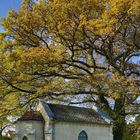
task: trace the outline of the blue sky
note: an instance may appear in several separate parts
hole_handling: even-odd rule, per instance
[[[9,10],[12,9],[16,10],[17,11],[19,7],[22,0],[0,0],[0,17],[2,17],[2,18],[7,16]],[[1,33],[2,29],[0,26],[0,31]]]

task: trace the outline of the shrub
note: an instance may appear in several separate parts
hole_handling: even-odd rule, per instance
[[[5,137],[0,137],[0,140],[13,140],[11,138]]]

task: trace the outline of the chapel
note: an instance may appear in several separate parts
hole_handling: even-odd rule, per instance
[[[14,135],[13,136],[12,140],[113,140],[112,129],[112,121],[113,121],[105,112],[100,109],[96,107],[91,108],[93,109],[83,107],[67,106],[69,105],[54,104],[48,103],[45,101],[40,101],[35,111],[31,109],[29,110],[22,116],[16,121],[16,130]]]

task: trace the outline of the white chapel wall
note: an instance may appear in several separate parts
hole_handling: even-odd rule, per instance
[[[27,120],[29,121],[18,121],[16,125],[16,132],[14,138],[13,136],[13,140],[22,140],[24,136],[28,136],[26,137],[30,140],[44,140],[43,137],[43,129],[44,125],[43,127],[43,122],[39,121]]]
[[[78,136],[80,132],[84,130],[87,134],[88,136],[88,140],[113,140],[112,130],[112,126],[106,125],[107,126],[101,125],[88,124],[78,123],[62,122],[58,122],[55,124],[54,131],[54,139],[52,140],[78,140]]]

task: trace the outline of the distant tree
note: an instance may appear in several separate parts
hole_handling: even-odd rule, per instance
[[[99,0],[101,1],[93,0],[48,0],[50,1],[41,0],[37,3],[35,3],[30,0],[24,0],[18,12],[10,11],[8,16],[4,19],[2,19],[2,24],[5,30],[5,32],[1,34],[0,77],[0,90],[3,100],[0,113],[6,115],[6,111],[13,112],[16,108],[20,108],[31,102],[35,101],[38,98],[45,98],[49,100],[62,101],[73,103],[94,103],[105,110],[114,120],[114,127],[113,132],[114,136],[114,140],[122,140],[126,126],[126,116],[131,114],[132,115],[139,113],[140,102],[136,102],[140,94],[139,88],[140,84],[140,65],[138,61],[140,58],[140,8],[139,10],[140,0]],[[111,106],[110,101],[114,104]],[[7,106],[3,105],[7,102]],[[10,101],[10,107],[8,101]]]

